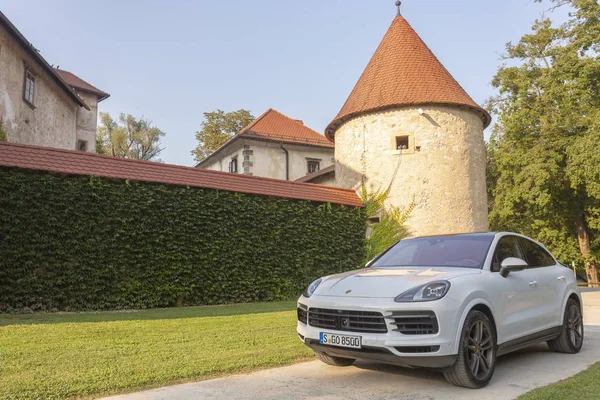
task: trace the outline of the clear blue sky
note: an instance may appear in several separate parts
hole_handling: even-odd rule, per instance
[[[203,112],[221,109],[228,111],[243,108],[250,109],[257,117],[270,106],[322,133],[340,109],[395,15],[394,0],[218,0],[112,0],[92,1],[70,0],[0,0],[0,8],[50,63],[72,72],[111,95],[99,108],[116,116],[121,111],[147,117],[167,133],[162,159],[171,164],[194,165],[190,152],[197,145],[193,134],[199,129]],[[480,105],[494,92],[490,82],[498,66],[506,42],[518,40],[550,4],[525,0],[403,0],[402,13],[446,67]],[[566,19],[566,10],[546,14],[560,21]]]

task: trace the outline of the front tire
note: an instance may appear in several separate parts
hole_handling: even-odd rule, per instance
[[[495,331],[488,317],[482,312],[475,310],[471,310],[467,316],[464,323],[459,344],[458,355],[456,363],[451,367],[443,372],[445,377],[450,383],[456,386],[471,388],[481,388],[487,385],[493,376],[496,360],[496,336]]]
[[[584,335],[584,330],[581,309],[578,303],[572,299],[568,299],[564,314],[560,335],[555,339],[547,342],[550,349],[556,352],[572,354],[578,353],[582,347]]]
[[[355,359],[353,359],[338,357],[331,356],[325,353],[319,352],[315,352],[316,357],[322,362],[329,365],[342,367],[343,366],[348,366],[352,365],[355,361]]]

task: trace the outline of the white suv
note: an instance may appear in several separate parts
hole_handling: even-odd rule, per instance
[[[298,301],[298,318],[297,331],[301,340],[312,349],[320,360],[330,365],[348,366],[358,359],[374,360],[401,366],[439,368],[452,384],[472,388],[481,388],[489,382],[493,374],[497,356],[525,347],[537,342],[546,341],[552,350],[565,353],[578,353],[583,343],[583,328],[581,298],[573,272],[558,262],[544,246],[524,236],[512,233],[477,233],[403,239],[372,261],[363,269],[320,278],[312,283]]]

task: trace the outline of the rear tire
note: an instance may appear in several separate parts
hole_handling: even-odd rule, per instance
[[[568,299],[565,309],[560,335],[555,339],[547,342],[551,350],[561,353],[574,354],[579,352],[583,344],[584,330],[581,309],[578,303],[572,299]]]
[[[321,361],[324,363],[329,365],[342,367],[343,366],[348,366],[352,365],[355,361],[355,359],[344,358],[331,356],[325,353],[319,352],[315,352],[316,357]]]
[[[451,383],[456,386],[476,389],[486,386],[492,378],[494,372],[496,360],[496,336],[495,331],[488,317],[482,312],[475,310],[471,310],[465,320],[461,334],[459,345],[457,361],[453,366],[444,371],[445,378]]]

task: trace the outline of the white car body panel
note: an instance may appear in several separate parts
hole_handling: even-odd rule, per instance
[[[467,315],[475,306],[489,309],[496,329],[497,345],[509,348],[528,338],[539,336],[540,340],[547,340],[543,333],[561,326],[568,296],[575,296],[581,305],[581,298],[573,272],[556,261],[554,266],[533,268],[512,272],[506,277],[492,271],[492,261],[497,244],[506,234],[532,240],[513,233],[495,233],[482,268],[442,267],[400,267],[368,268],[325,277],[310,297],[301,296],[298,301],[299,307],[338,310],[381,312],[387,318],[395,311],[434,311],[439,329],[436,334],[403,334],[397,331],[392,319],[386,319],[387,333],[361,333],[315,327],[299,321],[297,327],[301,340],[308,344],[318,340],[320,332],[326,331],[336,333],[362,336],[362,346],[384,348],[392,354],[401,358],[411,367],[411,359],[420,360],[415,366],[432,366],[421,361],[429,357],[443,359],[442,368],[448,363],[446,356],[457,356],[461,330]],[[435,301],[395,302],[395,297],[411,288],[439,280],[450,281],[450,288],[444,297]],[[440,346],[438,351],[421,353],[402,353],[394,348],[401,346]]]

